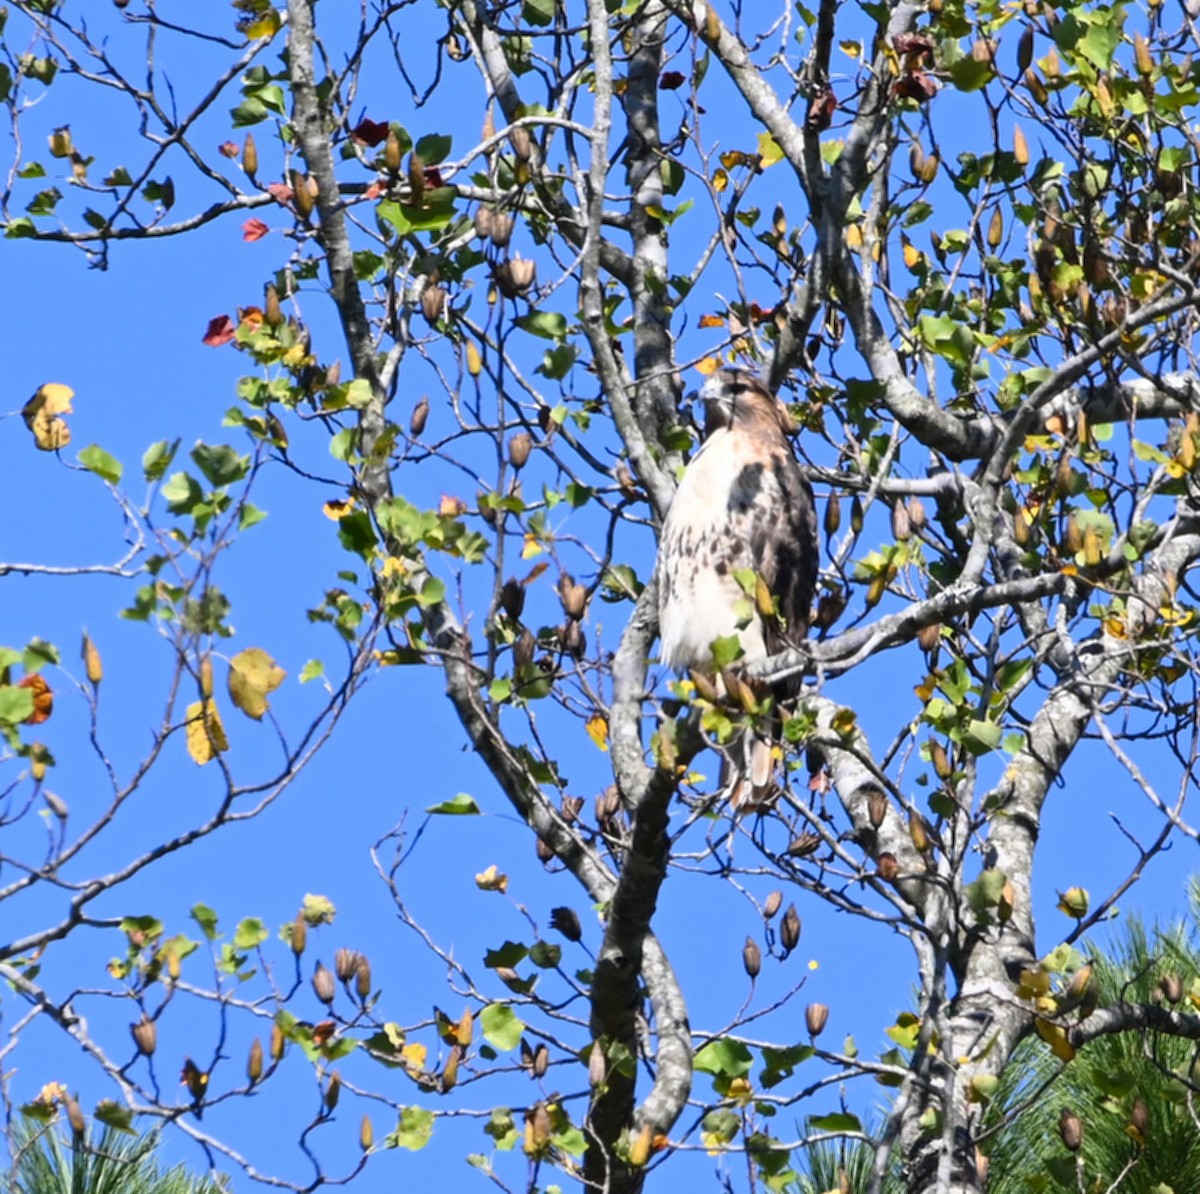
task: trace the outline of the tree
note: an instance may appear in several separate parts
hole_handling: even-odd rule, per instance
[[[1069,1065],[1023,1042],[1004,1077],[994,1110],[1000,1130],[989,1157],[997,1172],[996,1191],[1024,1189],[1036,1173],[1046,1188],[1076,1189],[1081,1184],[1149,1192],[1188,1189],[1197,1183],[1194,1092],[1195,1045],[1190,1040],[1159,1034],[1147,1041],[1134,1034],[1099,1035],[1081,1049],[1078,1058]],[[1196,925],[1200,888],[1192,881],[1187,919],[1148,929],[1137,917],[1130,920],[1091,959],[1102,1005],[1123,1001],[1178,1007],[1197,975]],[[1016,1106],[1025,1104],[1020,1116],[1012,1114]]]
[[[153,1158],[158,1142],[156,1136],[139,1137],[106,1125],[87,1140],[82,1133],[69,1145],[52,1130],[26,1123],[17,1128],[13,1138],[15,1162],[12,1172],[5,1178],[5,1188],[15,1194],[187,1194],[224,1194],[227,1186],[188,1175],[181,1165],[164,1172]]]
[[[229,444],[156,442],[142,461],[150,499],[133,500],[116,456],[94,444],[74,457],[116,500],[133,546],[99,570],[138,582],[125,615],[157,627],[171,653],[159,730],[136,765],[114,767],[102,747],[101,666],[90,639],[75,695],[112,794],[82,833],[45,786],[52,757],[39,738],[61,652],[40,638],[7,652],[1,709],[14,772],[6,902],[73,874],[52,911],[35,902],[0,950],[0,971],[22,1001],[76,1040],[115,1089],[104,1114],[164,1118],[254,1177],[263,1171],[197,1119],[266,1095],[310,1062],[317,1096],[297,1136],[312,1171],[292,1188],[350,1178],[387,1146],[421,1149],[438,1119],[481,1117],[495,1147],[472,1162],[494,1179],[540,1188],[557,1169],[611,1193],[634,1191],[696,1149],[740,1162],[724,1179],[787,1189],[808,1145],[868,1146],[873,1192],[897,1173],[909,1192],[982,1190],[988,1107],[1016,1050],[1033,1037],[1063,1063],[1099,1036],[1200,1038],[1200,1016],[1124,993],[1103,1002],[1077,945],[1176,838],[1197,836],[1186,814],[1195,763],[1193,568],[1200,545],[1195,477],[1200,410],[1191,343],[1198,304],[1192,24],[1161,6],[934,4],[780,6],[777,12],[683,0],[364,5],[354,14],[309,0],[245,0],[189,29],[140,0],[99,16],[68,0],[23,0],[10,6],[0,87],[16,135],[1,202],[8,239],[73,245],[103,269],[132,242],[162,246],[240,219],[245,242],[282,234],[267,286],[209,324],[204,343],[243,356]],[[421,1020],[390,1012],[361,954],[299,963],[333,905],[311,897],[276,945],[256,915],[225,937],[210,906],[196,905],[197,938],[154,915],[114,914],[131,882],[278,803],[320,750],[335,750],[343,715],[370,679],[420,692],[431,668],[490,781],[486,797],[438,793],[431,815],[471,814],[506,799],[563,891],[547,931],[521,904],[528,940],[496,942],[482,976],[423,929],[406,898],[404,864],[425,829],[400,828],[375,854],[401,919],[442,960],[463,1009]],[[652,540],[696,439],[684,379],[735,362],[754,365],[788,402],[824,513],[826,548],[813,641],[757,667],[732,704],[704,677],[669,678],[656,667]],[[827,908],[910,944],[916,999],[879,1057],[820,1040],[828,1008],[747,1002],[731,1023],[691,1023],[696,1000],[656,930],[680,886],[700,874],[712,899],[741,890],[762,916],[742,955],[750,981],[797,946],[801,910]],[[310,663],[298,679],[326,683],[321,701],[298,706],[272,649],[235,636],[221,571],[263,514],[250,493],[330,495],[325,508],[345,557],[307,616],[343,644],[341,665]],[[1035,848],[1058,785],[1098,758],[1145,802],[1121,827],[1129,861],[1101,899],[1065,874],[1035,874]],[[182,748],[219,789],[215,811],[80,878],[75,858]],[[713,746],[769,711],[761,687],[799,674],[810,683],[783,716],[782,788],[772,805],[741,816],[712,802]],[[112,991],[134,1009],[134,1059],[120,1065],[73,1006],[78,986],[46,965],[89,927],[122,934]],[[180,990],[221,1009],[221,1033],[187,1056],[181,1100],[159,1088],[150,1043]],[[23,410],[36,446],[69,461],[70,391],[52,379]],[[396,1120],[385,1138],[364,1121],[359,1159],[322,1151],[332,1123],[359,1100]],[[814,1096],[876,1083],[895,1092],[877,1132],[863,1128],[866,1094],[815,1105]],[[259,757],[234,759],[225,720],[242,715],[263,724]],[[602,937],[591,959],[570,893],[599,909]],[[262,1025],[248,1059],[233,1063],[233,1021]],[[1036,901],[1056,886],[1063,921],[1036,923]],[[897,697],[884,712],[867,704],[879,676]],[[26,832],[44,801],[51,847]],[[502,893],[509,876],[491,868],[477,885]],[[54,581],[59,565],[18,569]]]

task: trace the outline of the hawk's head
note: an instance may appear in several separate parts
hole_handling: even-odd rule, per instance
[[[705,407],[705,438],[717,430],[735,426],[757,426],[786,434],[794,430],[794,425],[786,409],[757,376],[745,370],[723,370],[714,373],[707,378],[697,395]]]

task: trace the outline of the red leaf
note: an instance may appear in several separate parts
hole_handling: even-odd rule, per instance
[[[427,186],[433,188],[438,188],[445,185],[442,177],[437,167],[433,166],[426,166],[423,171],[424,179]]]
[[[912,99],[918,102],[923,102],[931,99],[937,94],[938,84],[933,78],[923,72],[915,71],[904,76],[894,83],[892,90],[894,96]]]
[[[806,129],[812,132],[821,132],[829,128],[837,105],[836,97],[830,88],[826,87],[817,91],[811,99],[805,122]]]
[[[236,158],[240,151],[239,146],[235,143],[231,141],[227,141],[218,147],[218,152],[224,157],[230,159]]]
[[[363,197],[368,200],[372,200],[385,193],[386,188],[381,181],[377,180],[368,185]]]
[[[369,147],[375,147],[387,140],[389,129],[388,122],[377,122],[363,117],[351,132],[352,139],[359,144]]]
[[[660,77],[659,84],[659,88],[663,90],[674,90],[679,88],[685,81],[685,75],[677,71],[665,71]]]
[[[251,218],[244,223],[242,227],[243,233],[243,240],[249,242],[256,241],[267,235],[270,230],[269,226],[261,220],[256,218]]]
[[[206,345],[213,347],[219,347],[229,342],[235,337],[236,329],[233,320],[226,314],[212,318],[209,323],[202,341]]]
[[[267,184],[266,189],[271,196],[282,206],[286,207],[290,205],[294,197],[293,187],[281,182]]]
[[[892,43],[898,54],[914,54],[923,56],[932,53],[935,47],[934,41],[928,34],[920,33],[908,33],[898,35]]]

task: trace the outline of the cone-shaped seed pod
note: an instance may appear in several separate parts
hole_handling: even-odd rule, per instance
[[[356,951],[343,947],[335,951],[335,972],[339,980],[345,984],[349,983],[354,977],[358,969],[359,956]]]
[[[478,377],[482,371],[483,362],[480,350],[473,340],[468,340],[465,347],[467,372],[471,377]]]
[[[840,499],[836,493],[831,493],[826,503],[823,522],[824,532],[827,536],[835,535],[840,526],[841,518],[841,510]]]
[[[316,966],[312,980],[312,987],[318,999],[327,1005],[333,1003],[336,989],[333,974],[319,961]]]
[[[372,980],[371,967],[367,957],[360,954],[355,975],[355,992],[360,1001],[365,1003],[372,993]]]
[[[431,325],[435,325],[441,317],[445,308],[448,294],[444,287],[435,284],[426,286],[421,295],[421,304],[422,312],[427,322]]]
[[[1003,239],[1004,229],[1004,219],[1000,206],[993,208],[986,235],[986,243],[990,248],[995,249],[999,247]]]
[[[305,176],[297,171],[292,171],[290,175],[290,181],[293,192],[293,205],[297,213],[302,219],[306,219],[312,213],[314,206],[314,197],[309,188]]]
[[[564,652],[574,659],[578,660],[582,659],[586,651],[586,637],[578,621],[568,621],[562,629],[561,634],[561,639]]]
[[[554,852],[552,846],[539,836],[536,839],[536,853],[539,860],[544,864],[548,863],[554,859]]]
[[[284,319],[277,290],[273,284],[268,284],[265,290],[264,309],[263,313],[265,323],[272,328],[280,327],[284,323]]]
[[[919,497],[913,496],[908,499],[906,507],[912,529],[917,533],[927,525],[927,513],[923,502]]]
[[[1024,132],[1018,124],[1013,126],[1013,156],[1018,165],[1023,167],[1027,165],[1030,159],[1028,144]]]
[[[940,643],[942,627],[940,623],[936,623],[923,627],[918,631],[917,640],[923,651],[930,652]]]
[[[861,501],[856,495],[851,502],[851,511],[850,524],[852,533],[857,535],[862,532],[863,527],[864,515]]]
[[[241,157],[243,169],[248,176],[252,178],[258,173],[258,154],[256,144],[252,133],[247,133],[243,144]]]
[[[1023,30],[1018,42],[1017,59],[1018,73],[1023,74],[1030,66],[1032,62],[1034,49],[1034,29],[1032,25],[1027,25]]]
[[[211,659],[207,654],[200,663],[198,672],[200,695],[207,700],[212,697],[213,689],[213,669]]]
[[[519,432],[511,437],[508,443],[508,453],[509,461],[514,469],[520,470],[528,461],[533,445],[532,437],[526,432]]]
[[[500,603],[504,612],[510,620],[515,621],[519,620],[523,611],[525,602],[525,588],[516,577],[510,577],[503,584],[500,595]]]
[[[143,1015],[141,1019],[129,1027],[134,1041],[140,1053],[149,1056],[155,1052],[157,1041],[157,1028],[155,1022]]]
[[[534,1054],[532,1068],[533,1076],[538,1079],[543,1078],[548,1068],[549,1060],[549,1055],[548,1048],[545,1043],[540,1043]]]
[[[88,681],[94,686],[98,686],[103,678],[103,670],[101,657],[99,652],[90,636],[85,632],[83,637],[81,653],[85,666],[85,670]]]
[[[1064,529],[1063,546],[1067,554],[1073,556],[1083,549],[1083,533],[1076,516],[1073,512],[1069,517]]]
[[[1129,1126],[1141,1137],[1142,1143],[1146,1139],[1149,1123],[1148,1107],[1144,1099],[1140,1098],[1136,1098],[1130,1113]]]
[[[751,936],[747,936],[742,952],[743,966],[747,974],[752,980],[757,978],[761,970],[762,960],[761,949]]]
[[[414,408],[410,420],[410,436],[419,437],[423,432],[427,423],[430,407],[428,397],[423,396]]]
[[[936,776],[943,781],[951,777],[953,770],[947,752],[940,742],[933,739],[930,743],[930,757]]]
[[[360,1146],[363,1152],[369,1152],[373,1145],[374,1138],[373,1125],[369,1115],[364,1114],[361,1121],[359,1139]]]
[[[912,812],[908,819],[909,835],[917,851],[923,854],[930,849],[932,843],[930,838],[927,824],[922,816],[916,812]]]
[[[604,1082],[606,1074],[606,1061],[604,1053],[599,1041],[595,1041],[589,1053],[588,1066],[589,1083],[593,1087],[597,1086]]]
[[[886,882],[893,882],[899,873],[899,865],[895,855],[889,852],[885,852],[880,854],[876,860],[876,872],[879,878]]]
[[[786,953],[790,954],[797,947],[801,934],[801,921],[794,904],[788,904],[779,928],[780,942]]]
[[[912,529],[906,506],[901,502],[897,501],[892,508],[892,530],[895,540],[903,542],[911,538]]]
[[[461,1055],[461,1049],[456,1045],[451,1049],[444,1066],[440,1079],[440,1089],[443,1094],[452,1090],[457,1083],[457,1077]]]
[[[567,617],[576,621],[582,619],[586,611],[587,591],[583,584],[573,583],[562,592],[562,604]]]
[[[562,906],[551,910],[550,925],[568,940],[574,943],[579,942],[582,937],[582,929],[580,920],[576,912],[569,907]]]
[[[836,624],[846,607],[847,599],[845,590],[839,588],[821,596],[818,601],[815,622],[818,629],[827,630]]]
[[[697,694],[702,699],[714,704],[720,703],[720,693],[714,682],[707,674],[693,670],[689,670],[689,676],[696,689]]]
[[[273,1024],[270,1037],[269,1048],[269,1053],[272,1060],[277,1062],[283,1057],[286,1050],[287,1042],[281,1027],[277,1024]]]
[[[1174,1006],[1183,999],[1183,986],[1181,977],[1177,974],[1173,973],[1162,976],[1159,982],[1159,986],[1165,999]]]
[[[419,205],[424,202],[425,192],[425,164],[422,158],[414,152],[409,155],[407,171],[407,177],[410,193],[410,204]]]
[[[256,1037],[253,1041],[249,1052],[247,1064],[247,1077],[251,1084],[257,1083],[261,1078],[264,1067],[264,1053],[262,1044],[260,1039]]]
[[[524,126],[518,125],[509,130],[509,139],[515,155],[519,161],[526,162],[530,161],[532,154],[532,141],[528,129]]]
[[[638,1169],[644,1167],[649,1159],[653,1135],[653,1130],[650,1124],[645,1124],[631,1144],[629,1154],[629,1162],[631,1167]]]
[[[515,298],[527,292],[533,284],[536,273],[536,265],[533,260],[523,258],[518,254],[497,265],[493,273],[496,284],[504,295],[509,298]]]
[[[888,804],[887,798],[884,792],[877,788],[870,788],[867,794],[867,804],[868,820],[873,828],[878,829],[882,824],[886,815]]]
[[[765,920],[770,920],[776,915],[782,905],[783,893],[778,890],[773,890],[767,897],[762,906],[762,914]]]
[[[73,1133],[77,1136],[82,1136],[86,1129],[86,1121],[77,1100],[68,1094],[63,1100],[68,1120]]]
[[[401,143],[394,129],[389,128],[384,148],[384,165],[388,172],[394,175],[398,174],[401,166],[402,158],[402,150]]]
[[[339,1072],[334,1071],[331,1076],[324,1095],[324,1101],[326,1109],[331,1112],[335,1109],[339,1101],[341,1084]]]
[[[811,1037],[819,1036],[826,1025],[829,1014],[829,1007],[821,1003],[812,1003],[806,1006],[805,1021],[807,1030]]]
[[[297,915],[292,925],[290,937],[290,945],[293,953],[298,956],[302,954],[306,946],[307,934],[307,922],[301,910]]]
[[[585,802],[584,798],[576,796],[563,796],[561,802],[561,814],[565,823],[569,825],[577,821]]]
[[[820,847],[821,839],[817,834],[806,830],[791,841],[787,849],[787,855],[794,857],[807,857],[814,853]]]
[[[513,659],[516,670],[523,671],[532,663],[534,653],[536,649],[536,641],[531,631],[526,627],[513,645]]]

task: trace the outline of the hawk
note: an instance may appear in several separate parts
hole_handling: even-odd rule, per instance
[[[738,665],[755,662],[804,640],[817,579],[819,547],[813,493],[795,458],[788,435],[793,426],[785,408],[757,377],[743,370],[726,370],[710,375],[699,392],[706,414],[705,441],[686,469],[662,529],[657,562],[659,628],[662,662],[676,671],[714,672],[713,642],[735,636],[741,649]],[[774,747],[767,726],[758,733],[744,733],[726,748],[721,785],[736,806],[760,801],[771,788]]]

